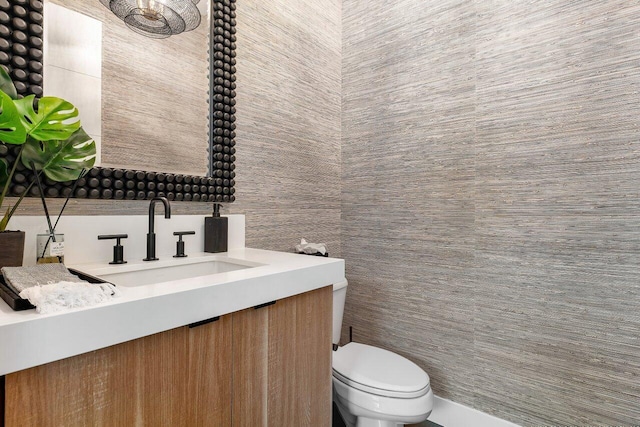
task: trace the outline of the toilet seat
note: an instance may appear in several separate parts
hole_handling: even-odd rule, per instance
[[[433,408],[433,393],[430,387],[425,395],[413,398],[397,398],[377,395],[359,390],[344,383],[334,376],[333,381],[334,399],[345,420],[350,419],[346,426],[353,426],[357,424],[355,417],[361,417],[380,421],[372,425],[377,427],[388,426],[398,427],[398,424],[408,424],[419,423],[427,419]]]
[[[430,380],[428,374],[414,363],[399,355],[386,350],[358,343],[351,342],[333,352],[333,374],[336,379],[352,387],[365,392],[381,396],[410,399],[422,396],[430,392]]]

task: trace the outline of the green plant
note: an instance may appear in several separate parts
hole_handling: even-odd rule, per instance
[[[53,181],[60,182],[77,179],[84,168],[91,168],[95,162],[96,148],[95,143],[81,127],[77,108],[67,101],[56,97],[42,97],[36,103],[33,95],[19,99],[14,84],[5,70],[0,66],[0,145],[20,146],[17,156],[11,165],[6,158],[0,158],[0,212],[4,211],[3,204],[13,177],[20,162],[30,171],[35,164],[36,173],[42,173]],[[35,177],[13,206],[8,207],[0,222],[0,232],[5,230],[11,217],[24,197],[35,183]]]

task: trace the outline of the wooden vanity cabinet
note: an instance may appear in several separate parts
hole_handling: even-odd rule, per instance
[[[331,422],[331,367],[332,287],[328,287],[276,301],[273,305],[249,309],[223,316],[217,321],[190,328],[186,326],[7,375],[4,380],[4,423],[5,427],[28,426],[263,426],[329,426]]]
[[[231,425],[231,413],[229,403],[231,396],[231,370],[232,366],[231,343],[232,319],[228,314],[217,321],[194,328],[183,327],[7,375],[5,381],[5,427],[22,426],[206,426],[218,426]]]
[[[303,426],[322,427],[331,425],[331,350],[332,328],[332,287],[328,287],[281,300],[270,306],[257,309],[249,309],[233,313],[233,425],[245,427],[262,426],[284,427],[289,426],[296,427]]]

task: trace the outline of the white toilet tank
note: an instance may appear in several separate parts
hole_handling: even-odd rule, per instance
[[[340,341],[343,317],[348,282],[345,280],[333,284],[333,333],[332,342],[337,345]]]

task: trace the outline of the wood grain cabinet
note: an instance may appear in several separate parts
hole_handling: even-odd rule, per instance
[[[331,417],[331,286],[281,300],[261,308],[253,308],[223,316],[217,321],[190,328],[186,326],[88,353],[10,374],[5,377],[4,425],[8,427],[25,426],[252,426],[329,426]]]
[[[233,425],[243,427],[267,426],[280,427],[296,427],[303,426],[322,427],[331,425],[331,346],[332,324],[332,287],[328,287],[281,300],[270,306],[233,313]]]
[[[5,423],[7,427],[28,426],[180,426],[222,426],[231,424],[231,412],[228,404],[231,398],[232,340],[232,319],[229,315],[221,317],[218,321],[193,328],[183,327],[7,375],[5,381]]]

